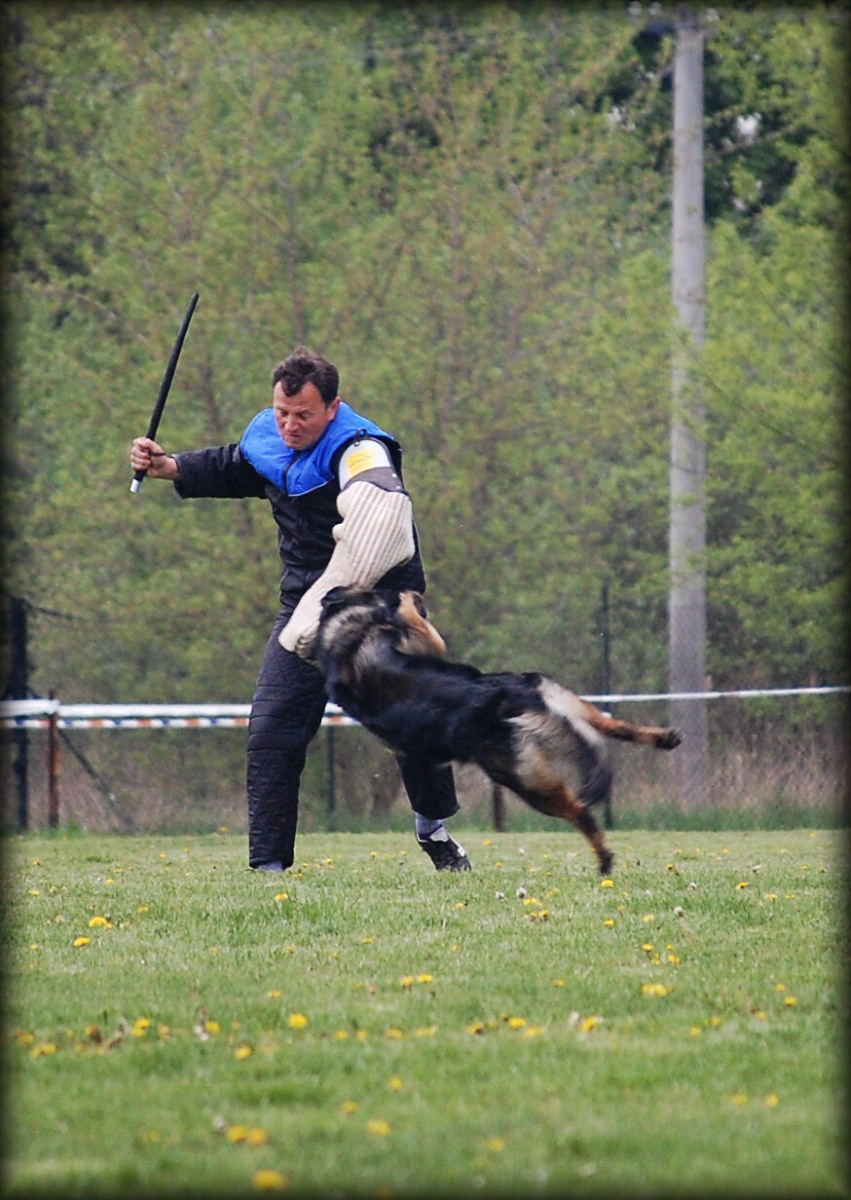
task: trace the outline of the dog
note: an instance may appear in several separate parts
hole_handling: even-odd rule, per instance
[[[325,677],[330,699],[394,751],[438,763],[476,763],[495,783],[506,787],[540,813],[568,820],[590,841],[602,876],[612,872],[613,857],[589,807],[605,797],[613,779],[606,739],[613,738],[671,750],[682,742],[676,729],[639,725],[611,718],[550,677],[536,673],[483,673],[472,665],[447,660],[444,640],[430,620],[421,594],[411,591],[397,593],[351,587],[335,587],[325,595],[313,655]]]

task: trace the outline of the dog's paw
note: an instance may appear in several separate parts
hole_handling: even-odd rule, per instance
[[[614,858],[614,854],[607,849],[603,849],[599,854],[598,859],[599,873],[603,876],[608,876],[612,874]]]
[[[676,729],[672,728],[667,730],[659,738],[656,744],[659,749],[670,750],[679,746],[683,739],[682,733]]]

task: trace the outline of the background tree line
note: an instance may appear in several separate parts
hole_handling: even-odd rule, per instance
[[[626,8],[522,3],[455,5],[404,3],[211,5],[20,3],[7,5],[4,18],[6,351],[3,535],[8,590],[34,604],[33,686],[68,701],[247,701],[276,600],[279,569],[273,527],[263,502],[180,501],[161,483],[129,496],[128,442],[144,430],[184,307],[194,289],[201,296],[159,437],[169,451],[237,440],[254,412],[268,404],[270,368],[300,341],[339,363],[344,398],[399,435],[429,571],[431,608],[454,653],[486,668],[549,669],[585,692],[601,687],[600,595],[609,589],[612,689],[665,690],[671,303],[669,295],[672,20],[628,15]],[[753,5],[706,14],[707,347],[703,365],[709,420],[709,665],[716,688],[840,682],[846,585],[843,291],[847,235],[847,11],[839,5],[778,9]]]

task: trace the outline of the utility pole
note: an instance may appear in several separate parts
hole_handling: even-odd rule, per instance
[[[672,414],[669,475],[670,487],[669,558],[670,570],[669,629],[669,690],[674,693],[706,691],[706,553],[704,408],[699,369],[705,326],[705,279],[703,133],[703,34],[697,14],[684,4],[677,9],[675,32],[671,293],[676,316],[672,356]],[[690,808],[704,805],[708,798],[708,737],[706,700],[671,700],[669,721],[684,732],[684,743],[675,756],[681,798]]]

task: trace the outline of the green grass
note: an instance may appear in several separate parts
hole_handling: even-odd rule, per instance
[[[587,848],[575,834],[540,832],[464,836],[475,870],[464,875],[437,874],[407,834],[302,834],[296,871],[275,878],[246,870],[244,838],[227,834],[188,838],[26,835],[6,841],[6,1192],[11,1195],[250,1195],[266,1170],[277,1171],[292,1196],[594,1195],[848,1195],[844,1156],[843,833],[801,830],[780,832],[615,832],[610,838],[618,858],[611,888],[602,886]]]

